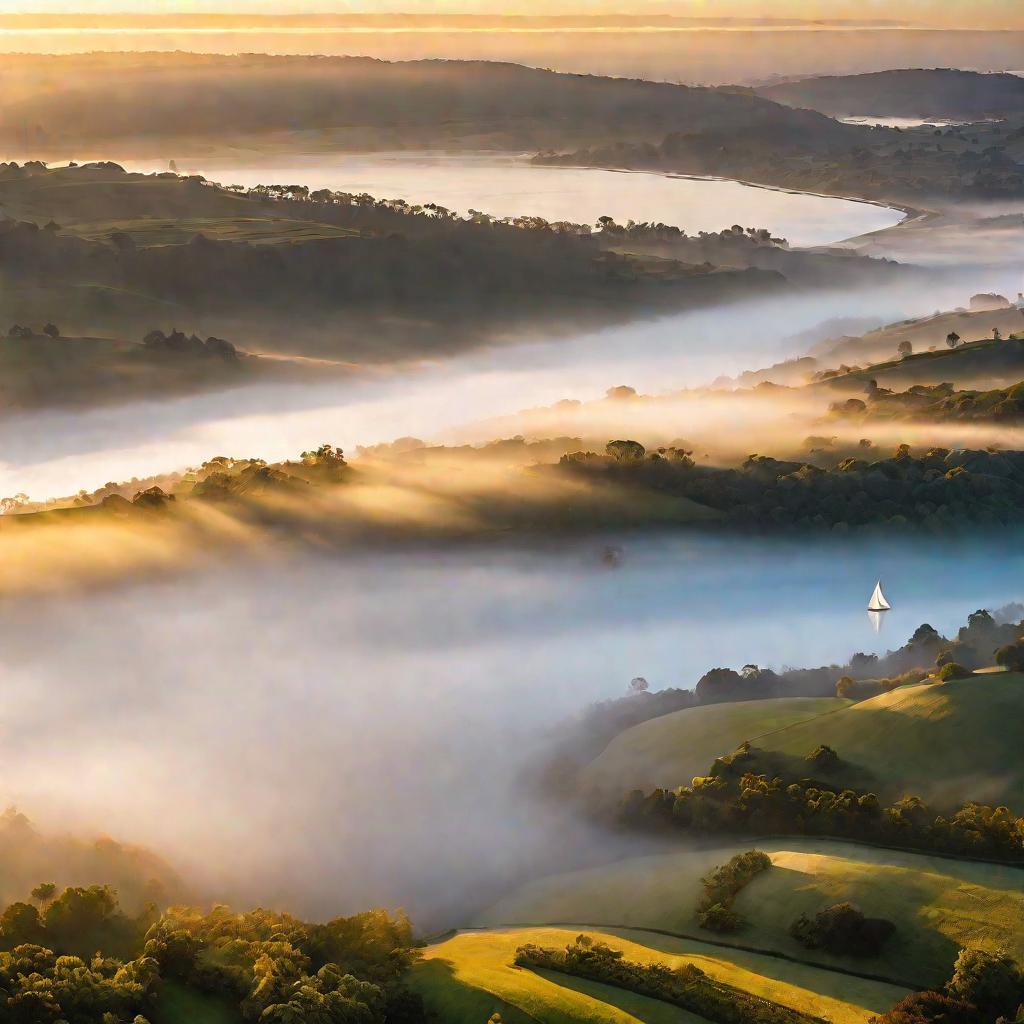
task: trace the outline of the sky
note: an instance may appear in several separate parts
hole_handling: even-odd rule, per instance
[[[1000,28],[1024,28],[1024,0],[638,0],[451,0],[0,0],[0,13],[84,12],[187,13],[216,12],[244,13],[365,12],[550,14],[554,13],[660,13],[686,16],[803,18],[898,19],[925,25]]]

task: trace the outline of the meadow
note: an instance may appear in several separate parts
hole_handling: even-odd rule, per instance
[[[701,1019],[673,1007],[605,985],[517,968],[512,963],[516,948],[526,943],[557,947],[572,941],[581,930],[623,952],[629,960],[642,963],[659,962],[673,968],[692,962],[714,978],[785,1006],[829,1019],[834,1024],[862,1024],[905,994],[901,988],[740,951],[724,950],[698,942],[627,929],[581,929],[535,927],[462,932],[426,948],[411,973],[411,983],[428,1007],[453,1024],[485,1019],[495,1011],[514,1024],[536,1021],[552,1024],[665,1024],[675,1022],[693,1024]]]

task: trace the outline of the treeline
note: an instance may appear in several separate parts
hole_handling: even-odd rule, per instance
[[[688,831],[697,834],[809,835],[842,838],[953,855],[1024,862],[1024,819],[1006,808],[968,802],[948,817],[939,814],[917,796],[909,795],[885,808],[873,792],[839,787],[816,778],[800,777],[791,770],[784,772],[767,753],[744,743],[735,753],[716,759],[706,775],[674,790],[633,791],[618,808],[616,819],[627,828]],[[773,773],[757,772],[767,755]]]
[[[557,471],[588,479],[604,480],[624,488],[646,490],[691,500],[720,512],[726,525],[773,532],[829,531],[840,535],[859,530],[914,531],[940,533],[981,526],[996,527],[1024,524],[1024,451],[951,450],[937,447],[915,457],[907,445],[900,445],[893,456],[872,461],[850,457],[829,468],[753,454],[737,469],[697,465],[659,451],[648,452],[639,442],[610,441],[605,453],[581,452],[568,454],[561,459]]]
[[[527,943],[516,950],[515,964],[520,967],[552,971],[609,985],[678,1006],[716,1024],[824,1024],[821,1019],[742,991],[712,978],[692,963],[674,969],[658,962],[645,964],[627,961],[621,952],[582,933],[562,951]]]
[[[701,927],[716,932],[735,932],[743,925],[744,919],[734,910],[733,905],[739,892],[758,875],[770,869],[772,865],[770,857],[762,851],[752,850],[733,856],[726,864],[718,866],[707,876],[701,880],[703,889],[697,904],[697,918]]]
[[[156,178],[88,165],[18,176],[1,189],[7,209],[49,209],[50,222],[41,227],[33,221],[0,220],[0,268],[17,287],[63,288],[77,301],[90,303],[89,313],[125,331],[141,328],[142,308],[172,302],[191,318],[204,317],[226,332],[244,324],[248,334],[274,350],[318,354],[360,344],[371,356],[376,347],[358,321],[423,320],[436,335],[431,345],[456,347],[460,333],[549,317],[596,323],[640,309],[649,312],[784,287],[782,275],[751,269],[712,273],[708,268],[611,252],[591,236],[529,217],[500,224],[482,216],[459,218],[436,206],[412,207],[322,191],[313,198],[302,186],[256,189],[243,197],[196,179]],[[72,189],[79,204],[65,210],[75,220],[166,216],[170,224],[185,218],[262,218],[290,244],[251,244],[198,233],[187,242],[173,237],[167,244],[139,245],[125,232],[115,232],[105,241],[82,238],[60,228],[62,189],[49,189],[34,202],[37,184],[82,184],[82,190]],[[294,221],[317,222],[320,237],[292,238]],[[385,347],[410,344],[408,323],[403,334],[394,333]],[[123,209],[113,200],[128,191]]]
[[[152,903],[132,918],[120,911],[115,891],[106,886],[75,887],[59,893],[51,883],[33,889],[33,903],[11,903],[0,916],[0,1019],[17,1024],[146,1024],[152,1015],[160,1016],[166,984],[188,988],[198,998],[235,1007],[242,1020],[273,1024],[416,1024],[424,1020],[423,1005],[402,983],[414,956],[410,923],[400,912],[394,917],[379,909],[321,924],[305,923],[288,915],[261,910],[240,914],[220,905],[208,913],[178,906],[161,914]]]
[[[975,198],[1020,197],[1024,192],[1024,162],[1020,161],[1019,138],[1003,125],[975,126],[969,138],[954,130],[943,133],[943,142],[937,145],[931,132],[905,133],[870,127],[858,138],[825,141],[823,133],[790,134],[763,126],[739,135],[729,130],[677,131],[666,134],[660,141],[615,141],[569,153],[544,153],[535,158],[539,164],[612,167],[725,177],[783,187],[892,202],[915,202],[924,197]]]
[[[850,250],[814,251],[791,249],[784,238],[775,237],[765,228],[746,227],[737,224],[719,231],[700,231],[693,236],[675,226],[654,222],[628,222],[622,226],[606,216],[600,220],[600,242],[609,247],[628,247],[628,251],[714,266],[753,268],[781,273],[791,282],[806,286],[833,286],[839,283],[891,282],[896,277],[905,278],[919,275],[917,269],[882,258],[867,257]]]
[[[976,422],[1013,422],[1024,418],[1024,381],[1008,387],[986,390],[957,389],[950,383],[913,385],[902,393],[880,388],[872,389],[864,399],[852,398],[831,404],[830,411],[833,416],[858,422],[893,419],[912,419],[933,422],[955,421]],[[1024,337],[1009,339],[1004,343],[1012,347],[1019,360],[1024,361]]]

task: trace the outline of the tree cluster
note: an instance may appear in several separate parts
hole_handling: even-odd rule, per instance
[[[733,856],[726,864],[718,866],[702,880],[703,891],[697,903],[697,916],[700,927],[717,932],[734,932],[742,927],[744,920],[734,908],[735,899],[743,888],[758,875],[770,869],[772,865],[770,857],[762,851],[752,850]]]
[[[1024,381],[1008,387],[985,390],[957,389],[949,382],[934,385],[916,384],[901,393],[878,387],[869,390],[866,401],[854,398],[830,404],[830,412],[833,416],[861,421],[908,419],[930,422],[962,421],[969,422],[1016,422],[1024,417]],[[1012,346],[1020,361],[1024,361],[1024,339],[1014,338],[1004,344]],[[1002,352],[1004,359],[1011,353]],[[959,352],[966,353],[969,349],[963,348]]]
[[[562,472],[607,480],[639,494],[649,491],[687,499],[721,512],[725,524],[773,532],[818,530],[844,534],[851,530],[922,531],[942,534],[965,527],[1014,525],[1024,521],[1024,452],[934,448],[916,457],[905,444],[894,455],[874,461],[850,457],[827,470],[809,463],[782,461],[767,456],[751,455],[739,469],[694,465],[688,457],[674,457],[668,452],[647,452],[635,442],[611,442],[606,456],[584,451],[563,456],[558,466]]]
[[[806,948],[814,950],[819,949],[836,956],[871,957],[879,955],[885,943],[896,931],[895,925],[887,919],[866,917],[859,909],[847,902],[830,905],[818,912],[811,918],[802,914],[791,924],[789,934]]]
[[[162,351],[201,357],[216,357],[228,362],[238,361],[237,348],[226,340],[210,336],[204,341],[194,334],[188,336],[174,328],[170,333],[166,334],[160,330],[154,330],[147,333],[143,339],[143,343],[148,350]]]
[[[562,950],[527,944],[516,949],[515,964],[520,967],[552,971],[609,985],[677,1006],[715,1024],[822,1024],[821,1020],[769,1000],[754,996],[714,979],[693,964],[686,964],[674,969],[660,963],[641,964],[626,960],[621,952],[582,933]]]
[[[735,753],[716,759],[708,774],[674,790],[632,791],[618,809],[618,820],[628,827],[661,830],[683,829],[698,834],[733,833],[763,835],[820,835],[951,854],[1024,862],[1024,817],[1016,817],[1009,809],[968,802],[946,818],[911,794],[884,808],[875,793],[836,786],[817,779],[756,773],[763,752],[744,743]]]
[[[121,912],[115,892],[106,886],[70,887],[59,894],[50,882],[33,889],[33,903],[11,903],[0,918],[0,1019],[17,1024],[143,1024],[159,1008],[163,983],[172,981],[197,993],[234,1004],[243,1020],[271,1024],[419,1024],[423,1020],[423,1006],[403,985],[403,977],[413,959],[411,927],[404,915],[375,910],[321,924],[305,923],[288,915],[261,910],[240,914],[220,905],[208,913],[183,906],[160,913],[151,905],[135,918]]]

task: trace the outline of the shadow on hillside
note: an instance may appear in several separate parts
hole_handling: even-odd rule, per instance
[[[881,1013],[889,1009],[905,990],[900,987],[831,971],[827,967],[809,963],[797,963],[766,954],[737,949],[733,951],[692,940],[684,940],[647,932],[640,935],[628,929],[606,929],[611,934],[618,935],[633,942],[640,942],[649,949],[675,956],[704,958],[728,962],[765,978],[854,1005],[875,1013]],[[851,960],[841,962],[847,969],[871,972],[871,967]]]
[[[735,941],[738,945],[764,946],[808,963],[886,977],[893,976],[922,985],[941,985],[949,976],[961,945],[938,930],[927,911],[937,900],[940,887],[925,873],[902,870],[887,874],[883,850],[882,857],[871,861],[879,869],[863,874],[857,872],[829,874],[827,866],[819,874],[773,864],[772,870],[753,880],[740,894],[735,908],[750,921],[754,929],[736,934]],[[820,950],[807,950],[789,936],[788,928],[802,913],[810,917],[834,903],[851,902],[868,916],[891,919],[898,929],[879,956],[863,958],[836,956]],[[907,856],[894,853],[892,868],[906,869]]]
[[[661,1001],[598,982],[544,970],[534,970],[535,974],[563,988],[574,991],[620,1010],[644,1024],[697,1024],[704,1019],[683,1009]]]
[[[1010,724],[1017,723],[1024,708],[1024,681],[1001,675],[983,675],[947,683],[930,684],[921,708],[922,695],[916,686],[907,698],[915,703],[910,713],[904,713],[899,703],[844,712],[823,723],[814,738],[833,747],[841,760],[855,767],[869,764],[878,781],[874,790],[887,803],[912,793],[944,812],[958,808],[966,801],[1018,807],[1024,804],[1024,774],[1017,753],[1017,732]]]
[[[536,1018],[494,994],[466,983],[457,976],[451,961],[436,958],[420,961],[413,966],[413,989],[421,995],[428,1009],[434,1013],[439,1020],[455,1022],[477,1022],[485,1024],[494,1013],[501,1013],[502,1024],[539,1024]]]

